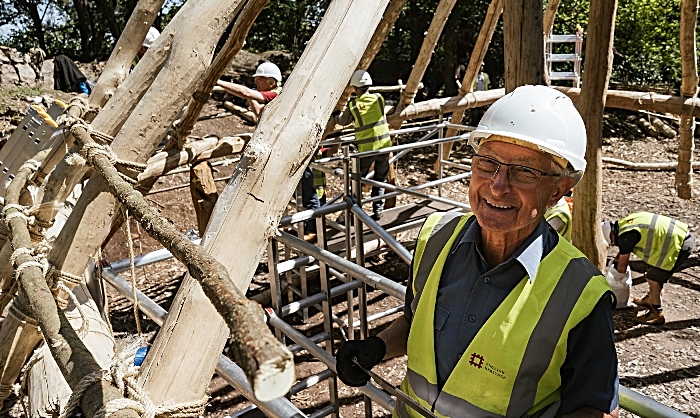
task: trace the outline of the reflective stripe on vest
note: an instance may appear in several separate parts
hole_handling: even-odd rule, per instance
[[[629,215],[618,222],[619,230],[618,235],[634,230],[641,234],[641,239],[633,248],[634,254],[648,264],[669,272],[674,266],[688,232],[688,226],[684,223],[665,216],[646,212],[637,212]]]
[[[563,231],[559,232],[561,236],[570,241],[571,241],[572,231],[572,215],[569,209],[568,203],[563,198],[554,206],[553,206],[546,211],[544,216],[547,221],[555,217],[561,220],[565,227]]]
[[[365,93],[359,97],[351,99],[349,105],[349,109],[354,119],[355,137],[359,151],[362,152],[384,148],[391,146],[391,141],[389,133],[389,127],[384,112],[385,103],[384,99],[380,94],[372,93]]]
[[[313,183],[315,190],[316,188],[317,194],[319,199],[325,196],[326,184],[327,186],[326,174],[322,171],[312,167],[313,177]],[[324,157],[319,150],[316,154],[314,159],[320,159]]]
[[[401,389],[441,416],[491,417],[496,416],[518,417],[540,411],[559,401],[561,383],[559,370],[565,359],[569,331],[589,315],[603,295],[611,292],[606,280],[575,247],[563,239],[542,261],[537,276],[532,283],[525,276],[486,322],[469,346],[440,391],[437,384],[434,345],[434,315],[438,286],[446,258],[455,240],[471,215],[462,215],[455,226],[454,219],[440,223],[441,214],[432,214],[420,232],[414,260],[414,289],[421,289],[409,335],[408,346],[408,372]],[[419,417],[416,412],[406,408],[396,416]],[[426,270],[421,265],[434,261],[428,277],[422,276]],[[434,259],[435,246],[441,253]],[[499,341],[497,350],[493,341]]]

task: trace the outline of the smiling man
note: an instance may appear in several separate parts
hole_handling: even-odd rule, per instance
[[[430,216],[421,229],[416,246],[403,315],[382,332],[363,341],[347,341],[337,352],[337,370],[342,382],[361,387],[370,378],[350,361],[354,357],[367,369],[384,359],[408,353],[408,371],[400,389],[441,417],[617,417],[618,405],[618,378],[612,315],[614,297],[604,277],[576,248],[550,228],[543,215],[584,175],[586,138],[584,123],[570,99],[557,91],[543,86],[522,86],[491,105],[469,141],[477,153],[473,158],[469,198],[473,214],[439,213]],[[419,414],[399,400],[393,416],[418,418]]]

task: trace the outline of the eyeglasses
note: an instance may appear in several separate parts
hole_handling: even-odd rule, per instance
[[[534,168],[521,165],[504,163],[495,159],[477,154],[472,157],[472,169],[476,175],[486,178],[493,178],[499,171],[502,166],[508,166],[508,176],[510,183],[518,187],[533,188],[537,185],[543,176],[556,177],[561,177],[563,174],[546,172]]]

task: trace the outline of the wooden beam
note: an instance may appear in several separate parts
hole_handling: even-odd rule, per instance
[[[326,122],[372,36],[389,0],[376,0],[370,4],[363,0],[333,0],[327,10],[322,21],[285,85],[285,89],[275,100],[268,104],[233,176],[219,198],[203,240],[205,250],[224,264],[237,287],[246,290],[270,236],[274,235],[279,218],[316,148]],[[187,401],[180,393],[186,389],[203,395],[214,369],[215,362],[207,363],[204,359],[217,359],[229,334],[220,317],[209,304],[199,302],[201,289],[192,285],[193,279],[187,275],[178,291],[167,319],[157,337],[141,370],[141,380],[152,396],[157,381],[169,386],[158,397],[168,396],[178,402]],[[191,382],[183,389],[181,381]]]
[[[549,0],[546,7],[543,20],[543,34],[545,38],[550,35],[552,31],[555,18],[560,2],[560,0]]]
[[[398,111],[412,103],[418,90],[418,86],[422,79],[429,64],[444,27],[457,0],[440,0],[422,45],[415,63],[407,81],[406,86],[401,95]],[[391,128],[396,130],[400,125],[390,123]]]
[[[379,51],[384,41],[388,35],[391,29],[400,15],[407,1],[408,0],[391,0],[386,9],[381,20],[376,29],[361,59],[357,66],[357,69],[367,70],[369,66]],[[336,110],[342,110],[345,106],[352,92],[352,86],[347,85],[336,105]]]
[[[680,45],[682,61],[682,73],[681,96],[686,97],[697,97],[698,81],[696,39],[696,31],[698,8],[698,0],[681,0],[680,34]],[[695,119],[687,113],[682,113],[680,121],[679,133],[680,139],[675,183],[679,197],[690,200],[693,196],[693,180],[692,166],[694,146]]]
[[[504,0],[503,19],[504,45],[505,86],[506,94],[523,85],[529,85],[545,84],[544,73],[545,75],[544,48],[542,36],[543,25],[542,6],[542,0]]]
[[[483,23],[469,61],[459,92],[459,96],[464,96],[471,90],[479,71],[481,63],[483,62],[498,21],[503,11],[503,0],[492,0],[489,6]],[[464,114],[464,110],[456,110],[452,116],[452,123],[457,124],[462,124]],[[454,142],[449,142],[444,145],[442,159],[448,159]],[[449,127],[446,133],[446,137],[450,137],[457,134],[457,130]],[[435,167],[437,172],[437,160]]]
[[[221,35],[237,14],[244,2],[240,0],[201,0],[196,5],[188,7],[189,15],[183,17],[168,52],[167,59],[150,86],[123,124],[111,145],[112,150],[122,159],[144,164],[166,133],[192,93],[210,62],[215,47]],[[50,263],[60,270],[74,274],[81,274],[91,257],[100,246],[110,229],[112,218],[118,210],[116,198],[109,192],[103,179],[97,175],[93,175],[56,240],[49,256]],[[182,367],[180,377],[167,383],[173,384],[176,380],[190,383],[179,387],[190,391],[194,382],[200,382],[198,365],[208,361],[213,369],[219,355],[212,358],[203,357]],[[151,398],[156,405],[162,404],[170,398],[161,398],[162,393],[151,393]],[[200,400],[205,388],[187,400]],[[110,114],[110,105],[116,94],[99,116]],[[152,47],[144,58],[159,52]],[[197,344],[206,344],[206,338],[202,338]],[[122,85],[130,83],[134,73]],[[115,121],[112,125],[121,125],[120,121]],[[136,66],[136,71],[143,61]],[[206,378],[207,383],[211,375]]]
[[[617,4],[617,0],[592,0],[590,6],[587,43],[586,48],[587,70],[578,105],[578,109],[584,121],[588,140],[585,154],[587,165],[583,178],[576,188],[573,218],[573,244],[586,255],[593,264],[603,271],[606,261],[606,250],[600,226],[602,214],[602,125],[607,92],[613,59],[612,52]]]

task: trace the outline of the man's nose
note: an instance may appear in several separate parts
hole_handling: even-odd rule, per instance
[[[511,186],[509,178],[509,167],[501,165],[496,172],[492,178],[491,183],[491,187],[492,191],[498,193],[498,192],[503,193],[509,191]]]

